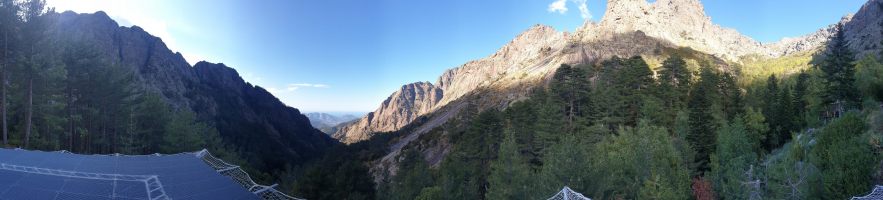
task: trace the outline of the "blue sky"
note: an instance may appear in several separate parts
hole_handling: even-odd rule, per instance
[[[202,60],[223,63],[238,70],[245,80],[268,89],[288,105],[309,112],[365,112],[374,110],[387,96],[404,84],[419,81],[435,82],[442,71],[491,54],[514,37],[534,24],[547,24],[561,31],[571,31],[583,24],[584,19],[598,21],[603,17],[606,0],[454,0],[438,1],[416,0],[277,0],[255,1],[213,0],[48,0],[49,6],[88,14],[102,9],[124,26],[137,25],[164,40],[173,51],[179,51],[192,63]],[[856,12],[866,0],[704,0],[705,10],[714,22],[737,30],[762,42],[771,42],[783,38],[803,35],[838,21],[844,14]]]

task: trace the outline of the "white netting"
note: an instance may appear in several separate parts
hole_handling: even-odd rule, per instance
[[[569,187],[565,186],[563,189],[556,194],[550,198],[546,199],[549,200],[590,200],[592,199],[586,197],[581,194],[570,189]]]
[[[853,200],[879,200],[883,199],[883,186],[878,186],[880,185],[876,186],[875,187],[870,194],[866,195],[867,196],[856,197],[850,198]]]
[[[258,184],[251,179],[249,175],[238,166],[227,163],[211,155],[206,149],[195,153],[197,157],[201,158],[204,162],[223,175],[231,178],[236,182],[251,192],[266,200],[304,200],[302,199],[289,196],[273,188],[277,185],[267,186]]]

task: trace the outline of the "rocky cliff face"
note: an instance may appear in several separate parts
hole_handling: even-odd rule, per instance
[[[91,14],[78,14],[71,12],[56,14],[57,20],[53,32],[58,41],[92,44],[110,60],[124,67],[133,69],[136,81],[142,89],[162,95],[168,103],[177,109],[184,109],[194,111],[200,119],[214,125],[218,130],[224,141],[231,145],[249,161],[261,160],[263,163],[253,163],[255,168],[267,172],[278,170],[287,164],[298,163],[317,157],[335,141],[309,125],[309,120],[296,109],[285,105],[264,89],[244,81],[235,70],[222,64],[200,62],[191,67],[180,53],[175,53],[168,49],[161,39],[153,36],[136,26],[130,27],[121,27],[103,12]]]
[[[479,87],[502,83],[517,83],[522,79],[540,78],[548,73],[549,68],[536,65],[547,61],[541,58],[550,56],[564,47],[566,34],[559,32],[548,26],[536,25],[518,36],[494,54],[486,58],[469,62],[458,67],[444,72],[435,85],[428,83],[415,83],[403,86],[400,90],[394,93],[374,112],[370,113],[359,120],[343,127],[334,134],[334,138],[346,143],[351,143],[367,139],[375,132],[395,131],[411,122],[419,116],[432,112],[441,107]],[[520,80],[514,80],[499,82],[507,77],[515,77]]]
[[[735,30],[721,27],[711,21],[711,18],[706,15],[703,7],[699,0],[659,0],[653,3],[649,3],[645,0],[608,0],[608,8],[600,23],[581,28],[581,37],[575,38],[582,41],[603,39],[616,34],[627,33],[641,31],[648,36],[671,42],[679,46],[688,47],[729,60],[736,60],[739,56],[756,53],[769,54],[760,43],[739,33]]]
[[[849,14],[843,17],[835,24],[830,25],[810,34],[794,38],[786,38],[778,42],[764,45],[774,52],[778,52],[782,55],[790,54],[810,50],[816,50],[826,45],[828,39],[836,33],[837,29],[837,25],[841,25],[844,30],[844,34],[849,44],[848,45],[856,54],[859,58],[865,55],[879,53],[883,39],[883,0],[869,0],[854,14]]]
[[[104,12],[99,11],[93,14],[79,14],[68,12],[57,14],[57,22],[54,30],[61,41],[87,42],[96,47],[112,60],[123,66],[133,68],[137,74],[136,78],[149,90],[155,92],[160,92],[177,107],[187,107],[189,103],[184,96],[185,87],[194,75],[189,65],[180,53],[173,52],[167,48],[160,38],[151,35],[139,27],[121,27]]]
[[[435,84],[443,93],[441,100],[435,103],[423,102],[400,102],[396,104],[389,104],[387,99],[378,110],[396,110],[413,112],[387,112],[383,115],[371,114],[363,117],[356,123],[349,124],[337,131],[333,137],[348,143],[364,140],[374,132],[397,130],[419,116],[434,112],[478,88],[488,88],[506,92],[483,95],[480,107],[498,106],[503,107],[509,102],[525,96],[525,91],[539,81],[545,80],[562,64],[590,63],[614,56],[626,57],[651,53],[662,48],[674,48],[687,47],[720,58],[723,62],[738,63],[743,56],[756,55],[772,58],[802,52],[819,50],[836,30],[834,25],[825,27],[814,33],[769,44],[762,44],[734,30],[714,24],[706,14],[700,0],[658,0],[650,4],[645,0],[608,0],[608,8],[602,20],[597,23],[589,21],[573,33],[559,32],[548,26],[535,25],[490,56],[470,62],[444,72]],[[844,24],[853,48],[865,52],[877,51],[880,39],[881,0],[871,0],[853,17],[846,17],[839,23]],[[396,108],[397,105],[417,105],[434,105],[418,109]],[[415,130],[426,130],[439,123],[433,123]],[[389,98],[397,98],[398,92]]]
[[[350,123],[340,128],[333,136],[343,142],[350,143],[356,142],[370,138],[375,132],[384,132],[393,131],[406,125],[421,115],[428,113],[437,105],[444,95],[443,90],[428,82],[418,82],[405,85],[395,92],[381,104],[381,107],[356,121]]]
[[[870,0],[866,3],[865,3],[859,11],[853,15],[845,17],[842,21],[844,21],[845,35],[850,47],[857,52],[858,56],[862,56],[868,54],[876,54],[881,48],[881,41],[883,41],[883,0]]]

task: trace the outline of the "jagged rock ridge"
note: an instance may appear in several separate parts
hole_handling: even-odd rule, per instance
[[[418,82],[405,85],[395,92],[381,104],[381,107],[356,121],[350,123],[337,130],[337,132],[332,136],[339,139],[343,142],[350,143],[356,142],[370,138],[374,132],[378,132],[393,131],[404,126],[412,121],[422,114],[429,113],[434,106],[441,100],[444,94],[442,89],[428,82]],[[352,133],[348,135],[345,133]]]
[[[883,41],[883,1],[879,0],[869,0],[855,14],[846,17],[842,20],[844,25],[846,41],[849,41],[849,46],[860,56],[877,53],[881,48],[881,41]]]
[[[624,57],[642,54],[660,47],[686,47],[715,56],[727,61],[738,63],[743,56],[756,55],[772,58],[802,52],[818,50],[836,30],[834,25],[825,27],[814,33],[769,44],[760,43],[732,29],[724,28],[713,23],[698,0],[658,0],[652,3],[642,0],[609,0],[606,13],[599,23],[588,21],[573,33],[559,32],[548,26],[538,25],[532,27],[488,57],[466,63],[443,73],[435,84],[443,93],[443,98],[437,102],[402,102],[390,105],[386,100],[378,110],[409,110],[414,112],[387,112],[383,115],[371,112],[356,123],[349,124],[336,132],[334,137],[348,144],[369,138],[373,133],[397,130],[419,116],[432,112],[473,91],[477,88],[508,88],[519,85],[527,85],[546,79],[561,64],[589,63],[614,56]],[[863,40],[851,44],[856,49],[877,49],[877,42],[867,42],[880,38],[880,0],[870,0],[855,17],[846,17],[839,22],[847,29],[847,37],[852,41]],[[525,95],[515,92],[498,98],[497,106]],[[429,108],[412,109],[401,107],[411,105],[434,105]],[[397,98],[398,91],[389,98]]]
[[[296,109],[285,105],[275,97],[264,89],[244,81],[235,70],[223,64],[200,62],[191,67],[183,56],[168,49],[161,39],[151,35],[139,27],[121,27],[105,13],[100,11],[93,14],[79,14],[68,11],[63,13],[53,13],[57,19],[51,31],[57,41],[85,43],[93,46],[110,60],[122,67],[132,68],[136,83],[142,89],[162,95],[167,102],[177,109],[187,109],[195,112],[200,119],[216,126],[224,141],[235,145],[230,147],[248,156],[244,156],[249,162],[258,159],[265,162],[251,164],[254,168],[267,172],[273,172],[289,164],[303,162],[317,157],[334,142],[331,138],[310,126],[309,120]]]
[[[504,108],[508,103],[526,95],[530,87],[542,86],[543,82],[537,82],[527,79],[514,83],[505,79],[500,79],[492,84],[476,89],[446,105],[440,105],[437,111],[425,115],[424,119],[408,125],[407,132],[390,144],[387,155],[372,162],[371,171],[377,182],[396,174],[398,165],[401,160],[400,154],[404,148],[416,149],[421,152],[430,166],[438,166],[453,145],[444,139],[438,140],[413,142],[423,134],[440,125],[453,116],[467,104],[478,105],[478,108]],[[663,52],[686,46],[646,35],[643,30],[609,35],[592,35],[592,30],[585,30],[595,25],[587,22],[585,26],[572,35],[567,45],[562,49],[551,49],[552,55],[540,59],[539,65],[554,69],[561,63],[592,63],[614,55],[621,56],[641,55],[651,57],[663,55]],[[879,29],[859,30],[851,27],[880,27],[881,20],[879,8],[883,8],[883,1],[873,0],[863,6],[855,18],[847,16],[838,23],[844,26],[851,47],[861,54],[880,52],[877,46],[862,50],[868,44],[876,44],[881,40]],[[836,30],[836,25],[831,25],[809,35],[764,45],[768,52],[775,52],[779,55],[808,52],[817,53]],[[733,70],[732,66],[722,59],[717,59],[718,64],[724,65],[724,70]],[[693,52],[694,55],[707,54],[702,52]],[[764,56],[762,52],[750,53]],[[768,54],[767,57],[773,57],[777,54]],[[444,134],[446,129],[438,129]],[[679,53],[684,49],[677,49]]]

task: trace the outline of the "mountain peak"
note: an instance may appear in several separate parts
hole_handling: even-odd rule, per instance
[[[346,143],[352,143],[367,139],[377,132],[395,131],[411,122],[421,115],[431,112],[444,95],[443,90],[429,82],[415,82],[409,84],[403,85],[400,89],[389,96],[381,105],[378,109],[366,115],[362,118],[336,130],[332,136]]]
[[[739,33],[735,30],[721,27],[713,23],[706,14],[703,6],[699,0],[658,0],[653,3],[649,3],[645,0],[608,0],[607,11],[597,27],[580,29],[591,33],[577,33],[583,40],[588,39],[593,40],[613,37],[618,34],[629,34],[637,31],[641,31],[648,36],[670,42],[678,46],[688,47],[715,55],[722,58],[735,61],[741,56],[760,52],[767,55],[767,52],[760,43]]]
[[[609,16],[626,16],[630,15],[637,16],[636,13],[640,13],[649,10],[649,3],[645,0],[607,0],[607,8],[605,12],[605,20]]]
[[[698,0],[657,0],[656,2],[650,3],[645,0],[608,0],[605,16],[615,16],[611,18],[619,18],[624,16],[641,17],[647,15],[651,15],[655,12],[675,13],[679,14],[698,15],[705,16],[703,4]]]
[[[537,30],[553,29],[552,27],[547,25],[541,24],[533,24],[528,30],[528,31]]]
[[[545,39],[545,38],[554,36],[560,33],[556,30],[553,27],[541,24],[535,24],[528,29],[518,35],[512,42],[517,44],[519,41],[530,42],[536,41]]]
[[[639,30],[646,32],[652,32],[643,29],[656,28],[660,28],[654,26],[666,22],[682,26],[675,28],[694,28],[701,24],[712,24],[710,18],[706,16],[703,5],[697,0],[659,0],[653,3],[649,3],[645,0],[608,0],[607,8],[601,24],[616,28],[616,30],[629,32]]]

